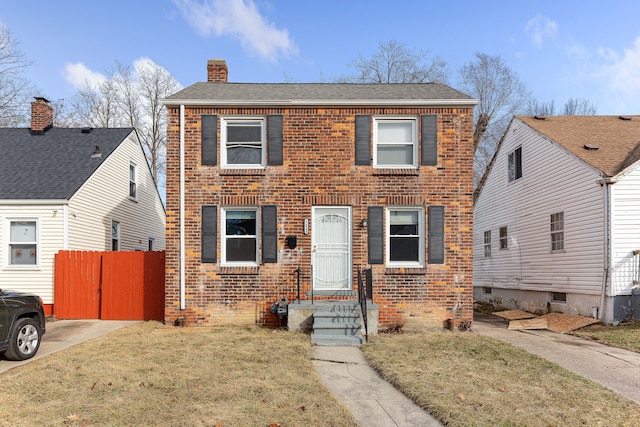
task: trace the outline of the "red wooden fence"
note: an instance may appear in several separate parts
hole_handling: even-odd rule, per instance
[[[55,257],[54,300],[54,316],[59,319],[145,320],[164,320],[165,255],[165,251],[143,252],[103,252],[81,251],[59,251]]]

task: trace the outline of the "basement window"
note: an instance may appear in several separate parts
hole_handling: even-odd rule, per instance
[[[566,298],[566,293],[554,292],[552,294],[552,302],[559,302],[566,303],[567,299]]]
[[[490,287],[483,287],[483,293],[486,294],[492,294],[492,288]]]

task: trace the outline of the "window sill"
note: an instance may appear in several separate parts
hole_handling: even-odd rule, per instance
[[[374,168],[372,174],[375,176],[419,176],[419,169],[415,168],[400,168],[396,169],[390,168],[382,168],[378,169]]]
[[[265,169],[220,169],[220,175],[237,176],[263,176],[267,173]]]
[[[424,268],[418,267],[387,267],[385,271],[385,275],[426,275],[428,271]]]
[[[3,270],[8,271],[41,271],[41,268],[38,266],[7,266],[3,268]]]
[[[219,272],[220,275],[259,275],[259,266],[221,266]]]

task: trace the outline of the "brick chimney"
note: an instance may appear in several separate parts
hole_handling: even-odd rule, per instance
[[[228,76],[228,70],[227,65],[225,60],[219,59],[210,59],[207,64],[207,82],[221,82],[226,83]]]
[[[41,135],[53,126],[53,108],[48,100],[42,97],[35,97],[35,101],[31,103],[31,134]]]

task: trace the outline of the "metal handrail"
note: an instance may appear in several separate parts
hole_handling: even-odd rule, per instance
[[[368,333],[367,310],[367,293],[364,286],[362,276],[362,270],[358,267],[358,301],[361,309],[364,326],[365,332],[365,341],[368,342]],[[370,274],[366,274],[368,280],[371,276]],[[369,285],[369,283],[366,284]]]

